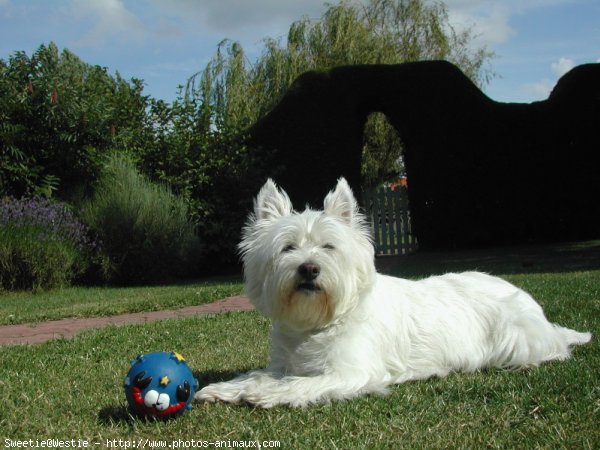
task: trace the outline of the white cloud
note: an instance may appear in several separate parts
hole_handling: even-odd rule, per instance
[[[246,55],[251,60],[258,56],[263,48],[263,40],[267,37],[284,39],[290,26],[293,22],[306,16],[313,19],[319,19],[326,8],[324,0],[285,1],[281,0],[181,0],[175,1],[147,0],[164,21],[165,29],[168,24],[173,32],[179,30],[183,36],[194,36],[199,45],[204,46],[207,52],[212,54],[221,40],[228,39],[242,43]],[[363,2],[367,0],[352,0],[350,1]],[[335,5],[338,1],[331,1]]]
[[[515,34],[509,23],[511,12],[503,3],[491,2],[481,3],[477,1],[469,2],[449,2],[449,18],[450,22],[459,32],[467,29],[471,29],[475,37],[476,44],[483,45],[492,46],[506,41]]]
[[[475,44],[492,47],[506,42],[518,34],[511,24],[511,19],[516,16],[530,14],[534,11],[540,9],[570,2],[571,0],[530,0],[526,1],[520,0],[446,0],[444,4],[448,7],[450,23],[459,31],[469,28],[477,35]],[[437,0],[425,0],[431,2]]]
[[[142,21],[138,18],[126,8],[121,0],[73,0],[71,12],[77,19],[92,20],[92,25],[88,32],[83,35],[75,44],[76,47],[101,47],[106,45],[110,41],[117,39],[123,39],[140,41],[143,39],[146,29]]]
[[[545,78],[537,82],[525,85],[523,89],[526,97],[530,98],[534,100],[542,100],[547,99],[550,93],[555,86],[555,82],[549,79]]]
[[[569,71],[575,66],[575,62],[570,58],[560,57],[559,61],[551,64],[551,70],[556,76],[560,77]]]
[[[529,96],[537,100],[546,99],[556,84],[559,78],[575,67],[575,60],[561,56],[558,61],[550,64],[550,70],[555,75],[555,79],[544,78],[539,81],[525,85],[523,89]]]
[[[324,4],[323,0],[305,0],[301,2],[274,0],[204,0],[200,1],[194,0],[181,0],[174,2],[167,2],[159,0],[153,0],[154,4],[160,8],[163,14],[172,18],[176,18],[194,22],[199,26],[213,30],[227,33],[236,32],[248,28],[259,29],[276,24],[283,24],[288,25],[306,15],[310,17],[320,17]]]

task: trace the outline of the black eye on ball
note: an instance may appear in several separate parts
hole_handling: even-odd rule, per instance
[[[142,371],[135,376],[133,382],[134,386],[142,390],[149,386],[152,380],[152,377],[146,377],[146,371]]]
[[[190,385],[188,381],[184,381],[184,383],[178,386],[176,392],[176,396],[179,402],[185,402],[189,399],[190,395],[190,389],[191,391]]]
[[[292,251],[296,249],[295,245],[291,244],[286,246],[285,246],[282,251],[282,253],[286,253]]]
[[[324,249],[329,250],[333,250],[336,248],[331,244],[326,244],[321,247]]]

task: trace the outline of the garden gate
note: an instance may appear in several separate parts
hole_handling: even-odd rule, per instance
[[[376,255],[405,255],[417,250],[417,241],[412,231],[407,191],[407,186],[398,186],[393,189],[388,187],[380,187],[376,189],[368,190],[363,193],[363,204],[367,218],[371,226]]]

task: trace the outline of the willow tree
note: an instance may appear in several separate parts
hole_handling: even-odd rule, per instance
[[[471,29],[458,31],[450,24],[446,6],[442,3],[430,3],[423,0],[370,0],[364,4],[344,0],[336,5],[329,6],[319,20],[304,18],[291,24],[286,40],[269,38],[264,39],[264,50],[254,63],[248,61],[240,44],[226,40],[219,44],[216,54],[203,71],[196,74],[188,82],[187,95],[198,100],[208,127],[218,131],[243,131],[272,108],[297,76],[308,70],[325,70],[338,65],[363,64],[394,64],[413,61],[444,59],[455,64],[478,85],[486,84],[491,74],[487,63],[492,55],[486,48],[474,46],[474,35]],[[372,184],[398,175],[402,171],[401,153],[402,145],[395,131],[382,114],[373,113],[365,125],[365,141],[363,153],[363,174],[366,183]]]

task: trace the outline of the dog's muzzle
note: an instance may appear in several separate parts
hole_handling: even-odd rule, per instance
[[[320,273],[320,268],[317,264],[311,263],[304,263],[299,266],[297,271],[300,278],[300,281],[297,287],[298,290],[313,292],[321,290],[315,280],[316,280]]]

